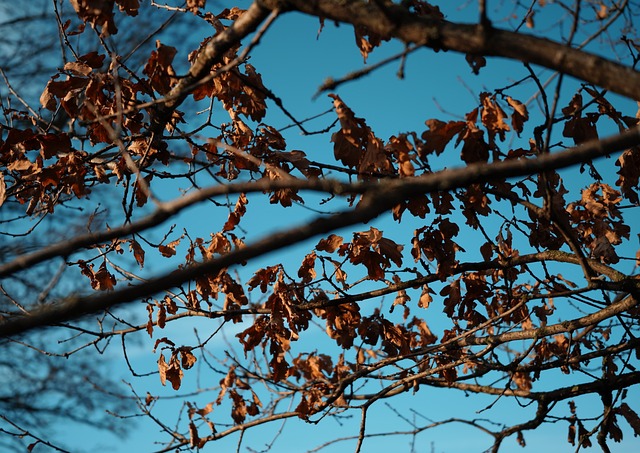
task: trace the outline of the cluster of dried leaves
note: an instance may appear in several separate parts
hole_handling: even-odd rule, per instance
[[[334,159],[312,160],[312,151],[290,150],[282,130],[265,123],[268,107],[290,114],[243,52],[240,40],[257,29],[277,2],[259,2],[246,11],[234,7],[215,14],[205,10],[205,1],[188,1],[182,11],[215,31],[182,61],[178,43],[158,41],[139,71],[106,46],[106,38],[117,33],[120,14],[135,17],[141,7],[137,0],[94,1],[70,0],[83,26],[61,23],[60,32],[75,58],[65,62],[42,91],[40,113],[5,108],[0,139],[0,202],[18,204],[27,216],[61,216],[69,203],[91,206],[92,193],[120,194],[121,216],[78,240],[62,242],[39,257],[15,257],[15,267],[0,267],[1,276],[17,274],[23,264],[61,256],[94,290],[109,293],[79,299],[108,309],[129,300],[144,301],[147,317],[143,323],[116,317],[114,327],[83,327],[78,332],[99,342],[144,331],[153,339],[160,381],[179,390],[197,362],[207,383],[218,373],[217,395],[203,404],[188,402],[187,428],[172,429],[172,446],[201,448],[207,443],[252,426],[287,417],[314,420],[356,408],[365,413],[376,400],[426,386],[532,401],[538,406],[534,418],[492,429],[470,422],[493,436],[495,451],[512,434],[524,446],[524,433],[550,420],[567,422],[569,443],[586,447],[624,439],[619,423],[623,418],[635,435],[640,435],[640,420],[626,391],[640,381],[638,328],[640,284],[631,269],[640,259],[628,252],[638,233],[632,220],[639,202],[640,142],[612,151],[602,167],[586,157],[564,175],[553,168],[474,179],[471,184],[451,182],[447,166],[464,165],[469,173],[537,161],[555,155],[560,148],[598,141],[607,119],[621,132],[635,129],[639,118],[621,113],[589,79],[576,89],[567,105],[549,110],[545,91],[543,113],[531,113],[531,104],[515,98],[527,79],[536,90],[544,88],[533,70],[517,84],[480,92],[470,111],[456,120],[427,119],[423,130],[399,133],[385,140],[337,94],[331,94],[337,127],[328,129]],[[286,219],[273,239],[276,248],[321,234],[295,267],[288,256],[276,255],[273,264],[252,270],[244,283],[237,270],[270,249],[269,240],[257,241],[248,232],[255,228],[251,209],[265,199],[283,209],[315,202],[304,190],[320,191],[325,197],[313,209],[345,209],[293,228]],[[212,215],[204,208],[194,221],[207,225],[206,234],[157,226],[193,202],[209,200]],[[199,316],[214,325],[210,337],[185,345],[171,325]],[[448,24],[439,8],[423,1],[408,1],[401,6],[418,21],[436,28]],[[364,60],[389,37],[354,20],[356,42]],[[228,347],[240,346],[243,352],[216,358],[208,342],[231,323],[240,327]],[[154,194],[174,179],[187,186],[195,201],[159,202]],[[599,394],[603,407],[595,422],[580,417],[575,401],[587,394]],[[79,55],[67,39],[95,32],[102,40],[104,48]],[[388,212],[394,223],[337,231]],[[371,14],[392,22],[394,10],[385,2],[370,2]],[[151,260],[170,263],[173,271],[163,276],[145,274]],[[482,72],[486,61],[481,55],[467,54],[473,73]],[[150,416],[158,397],[149,396],[140,402],[141,412]],[[16,310],[2,315],[5,327],[24,316]],[[51,325],[86,312],[72,307]],[[576,378],[572,385],[556,385],[553,381],[563,374]],[[204,122],[191,112],[189,102],[204,110]],[[363,415],[358,448],[367,434]],[[341,2],[323,1],[334,8],[348,8]],[[186,64],[191,68],[186,76],[175,69]],[[317,326],[326,340],[313,340]],[[291,411],[280,410],[283,401],[290,401]],[[225,427],[223,407],[230,418],[231,427]],[[522,19],[533,28],[532,13]],[[64,308],[67,300],[50,301]],[[428,42],[437,51],[443,44]]]

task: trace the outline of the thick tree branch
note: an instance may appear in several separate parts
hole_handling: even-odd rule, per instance
[[[592,393],[598,393],[605,390],[608,391],[617,390],[629,387],[640,382],[640,372],[636,371],[628,373],[614,376],[607,379],[601,379],[586,383],[559,388],[544,392],[531,392],[519,389],[507,389],[481,385],[458,382],[449,383],[441,379],[424,381],[424,384],[430,386],[455,388],[469,392],[496,395],[514,396],[544,402],[550,402],[559,401]]]
[[[343,183],[335,180],[303,179],[248,182],[210,187],[162,204],[154,213],[136,222],[101,232],[77,237],[70,240],[58,243],[30,254],[20,256],[0,267],[0,278],[4,277],[55,257],[66,257],[77,251],[89,246],[140,232],[158,225],[186,208],[215,196],[240,193],[253,193],[288,188],[296,190],[308,190],[336,194],[361,194],[377,190],[384,195],[384,199],[391,206],[415,194],[451,190],[490,180],[535,174],[541,171],[565,168],[638,145],[640,141],[640,129],[634,128],[614,136],[588,142],[580,146],[558,153],[542,155],[534,159],[511,160],[487,164],[480,163],[424,175],[416,178],[396,180],[391,179],[378,182]],[[370,218],[354,219],[344,226],[367,221],[385,211],[389,207],[384,203],[380,203]],[[331,228],[315,234],[321,234],[336,228]]]
[[[489,261],[461,263],[452,270],[449,276],[462,274],[468,272],[474,272],[495,269],[506,269],[538,262],[553,261],[580,265],[580,259],[575,255],[565,252],[554,250],[550,250],[532,254],[522,255],[505,261],[495,260]],[[330,300],[313,302],[296,307],[301,310],[323,308],[367,300],[411,288],[417,288],[423,285],[441,281],[441,276],[434,274],[394,284],[376,290],[368,291],[364,293],[349,295]],[[588,260],[590,266],[596,271],[612,280],[620,292],[623,290],[625,275],[610,267],[595,260]]]
[[[205,273],[214,273],[228,267],[331,231],[344,227],[369,221],[414,194],[441,190],[445,191],[488,180],[533,174],[544,170],[562,168],[635,145],[640,141],[639,129],[635,128],[611,138],[594,141],[576,148],[555,154],[548,154],[532,159],[505,161],[489,164],[474,164],[464,168],[447,170],[411,179],[389,180],[377,187],[372,183],[349,184],[342,187],[348,191],[368,193],[356,209],[340,212],[331,216],[319,218],[305,225],[273,234],[247,247],[230,253],[220,258],[164,275],[141,284],[113,292],[69,299],[58,305],[44,306],[24,317],[16,317],[0,325],[0,336],[14,335],[35,328],[59,323],[158,293],[191,280]],[[31,259],[34,254],[17,259],[0,269],[1,276],[60,254],[61,250],[69,253],[74,249],[66,243],[61,243],[56,253],[49,251]],[[106,231],[101,235],[91,235],[71,241],[73,245],[81,247],[89,245],[97,238],[118,237]],[[306,188],[322,186],[321,181],[306,181],[297,180],[282,183],[284,187]],[[232,193],[233,185],[211,188],[225,193]],[[334,193],[341,193],[340,184],[331,186]],[[201,194],[195,193],[193,198],[204,199]],[[147,219],[146,228],[150,227],[153,222]],[[152,216],[166,216],[167,214],[157,213]],[[128,234],[135,232],[129,228]]]
[[[522,330],[481,337],[466,337],[455,343],[457,347],[473,345],[501,344],[513,341],[532,339],[540,338],[563,333],[572,332],[593,325],[597,325],[605,320],[632,309],[638,306],[639,300],[632,295],[628,295],[620,300],[596,312],[572,320],[528,330]],[[640,285],[636,285],[634,289],[636,293],[640,290]]]
[[[385,37],[395,37],[408,44],[413,43],[433,48],[437,50],[451,50],[473,55],[494,56],[536,64],[602,87],[633,99],[640,99],[640,73],[628,67],[586,52],[574,49],[546,39],[489,27],[485,24],[472,25],[454,23],[414,14],[402,6],[388,2],[382,10],[375,2],[324,0],[287,0],[287,4],[290,9],[323,18],[365,27],[369,30]],[[282,8],[282,0],[258,0],[259,4],[269,9]]]

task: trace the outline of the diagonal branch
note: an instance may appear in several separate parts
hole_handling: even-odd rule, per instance
[[[639,128],[635,128],[616,136],[596,141],[556,154],[546,154],[533,159],[524,159],[498,162],[490,164],[473,164],[466,167],[428,174],[411,179],[393,179],[378,183],[342,184],[330,181],[300,180],[281,182],[270,182],[266,187],[292,187],[298,189],[328,189],[334,193],[366,193],[357,208],[318,218],[306,224],[274,233],[244,248],[239,249],[221,257],[157,277],[144,283],[112,292],[83,297],[72,297],[57,305],[40,307],[28,316],[17,317],[0,324],[0,336],[10,336],[36,328],[63,322],[152,295],[182,284],[206,273],[215,273],[228,267],[289,246],[337,229],[369,221],[416,193],[451,190],[488,180],[528,175],[551,169],[563,168],[636,145],[640,140]],[[29,263],[33,264],[55,256],[52,246],[40,252],[18,258],[0,269],[0,276],[19,270]],[[67,244],[87,246],[100,235],[88,235],[56,246],[69,253],[74,250]],[[242,192],[255,191],[256,183],[247,183],[250,189],[244,184],[216,187],[210,189],[221,193],[232,193],[242,186]],[[155,221],[169,214],[161,210],[142,221],[147,229]],[[100,238],[115,237],[112,232],[103,232]],[[195,193],[193,197],[202,200],[204,190]],[[185,206],[174,200],[174,205]],[[128,234],[135,232],[128,228]]]
[[[108,230],[76,237],[70,240],[54,244],[30,254],[22,255],[9,262],[0,266],[0,278],[4,277],[56,257],[66,257],[86,247],[144,231],[156,226],[189,207],[215,196],[242,193],[252,193],[289,188],[296,190],[306,190],[337,194],[361,194],[378,189],[385,199],[392,197],[391,206],[415,194],[451,190],[494,179],[531,175],[546,170],[565,168],[638,145],[640,141],[640,129],[634,128],[620,134],[600,140],[594,140],[577,147],[553,154],[546,154],[533,159],[511,160],[489,164],[479,163],[460,168],[449,169],[409,179],[396,180],[392,179],[376,182],[343,183],[335,180],[303,179],[249,182],[209,187],[160,205],[156,211],[136,222]],[[388,209],[381,204],[372,218]],[[365,221],[370,219],[362,219],[342,226],[347,226]],[[316,233],[320,234],[333,229]]]
[[[640,383],[640,371],[634,371],[627,373],[613,376],[609,378],[596,380],[567,387],[563,387],[547,391],[536,392],[532,392],[520,389],[506,389],[476,384],[457,382],[449,382],[439,379],[430,380],[424,384],[435,387],[456,388],[460,390],[476,393],[481,393],[493,395],[498,395],[515,396],[541,402],[555,402],[568,399],[587,394],[623,389],[631,386]]]
[[[640,73],[630,68],[598,56],[546,39],[520,33],[493,28],[487,24],[461,24],[440,20],[426,16],[419,16],[400,5],[387,2],[382,10],[376,2],[327,0],[287,0],[288,9],[331,20],[366,27],[369,31],[379,34],[384,38],[395,37],[407,44],[419,44],[438,50],[449,50],[475,55],[504,57],[509,59],[536,64],[602,87],[633,99],[640,99]],[[270,9],[282,8],[282,0],[257,0],[261,5]]]

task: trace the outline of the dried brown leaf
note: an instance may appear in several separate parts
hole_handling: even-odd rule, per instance
[[[193,353],[192,353],[190,348],[186,347],[180,347],[179,350],[181,358],[181,362],[182,368],[186,369],[190,369],[196,363],[197,359]]]
[[[4,174],[0,173],[0,208],[4,202],[6,198],[6,182],[5,184]]]
[[[514,110],[511,116],[511,124],[513,128],[519,136],[523,129],[523,125],[529,118],[528,110],[525,104],[508,96],[507,98],[507,102]]]
[[[343,241],[342,237],[334,234],[330,234],[327,238],[321,239],[315,247],[317,251],[324,251],[330,253],[334,252],[342,245]]]
[[[136,240],[132,240],[130,244],[130,249],[132,250],[134,257],[140,268],[143,268],[144,266],[145,253],[144,250]]]
[[[496,134],[502,142],[505,140],[505,132],[510,131],[510,127],[505,123],[506,114],[489,93],[484,92],[480,94],[480,100],[482,105],[481,116],[481,120],[488,133],[490,143],[494,143]]]
[[[635,436],[640,436],[640,418],[636,412],[629,407],[627,403],[622,403],[617,409],[616,407],[616,412],[622,415],[630,426],[632,427]]]
[[[464,121],[451,121],[446,123],[435,119],[428,119],[425,124],[428,126],[429,130],[422,133],[422,138],[425,142],[424,146],[418,150],[422,158],[426,155],[434,152],[438,155],[442,153],[447,145],[455,135],[459,134],[465,128],[466,124]]]

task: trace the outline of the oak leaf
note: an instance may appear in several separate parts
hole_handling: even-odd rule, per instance
[[[481,118],[482,123],[487,130],[490,144],[494,144],[496,134],[503,142],[505,139],[505,132],[509,132],[510,128],[504,121],[506,114],[489,93],[484,92],[480,94],[480,100],[482,105]]]
[[[193,422],[189,422],[189,444],[191,448],[200,448],[201,440],[198,434],[197,428]]]
[[[180,243],[180,239],[168,243],[167,245],[160,245],[158,246],[158,250],[163,256],[168,258],[174,256],[176,253],[176,246]]]
[[[487,62],[485,57],[481,55],[466,54],[465,58],[471,69],[474,75],[478,75],[481,68],[485,67]]]
[[[114,275],[108,272],[106,266],[106,262],[103,262],[100,267],[98,271],[94,274],[93,279],[91,283],[93,288],[97,290],[105,291],[109,291],[113,290],[116,284],[116,279]]]
[[[4,174],[0,173],[0,208],[4,202],[6,198],[6,182],[5,184]]]
[[[523,125],[529,118],[528,111],[526,105],[519,101],[507,96],[506,101],[514,110],[511,116],[511,124],[514,130],[519,136],[523,129]]]
[[[615,409],[616,412],[624,417],[627,422],[632,428],[635,436],[640,436],[640,418],[637,413],[630,408],[627,403],[622,403],[619,407]]]
[[[177,52],[176,48],[162,44],[159,40],[156,40],[156,50],[152,52],[142,72],[149,77],[151,85],[159,94],[167,94],[177,82],[176,74],[172,66],[173,60]]]
[[[427,285],[423,285],[421,295],[418,302],[418,306],[425,309],[428,308],[433,299],[431,295],[433,292]]]
[[[303,283],[308,283],[315,279],[317,274],[314,268],[315,266],[315,262],[317,257],[315,252],[312,252],[306,255],[298,271],[298,275],[302,280]]]
[[[207,0],[187,0],[186,9],[190,11],[195,14],[197,14],[199,10],[200,9],[205,7],[206,1]]]
[[[617,160],[616,165],[620,168],[617,173],[619,176],[616,183],[620,188],[623,195],[631,202],[635,204],[640,204],[640,198],[638,194],[638,190],[640,178],[640,147],[634,147],[623,152]]]
[[[184,347],[178,348],[181,358],[181,362],[182,368],[187,369],[191,369],[197,360],[191,351],[191,348],[183,346]]]
[[[363,57],[365,64],[369,54],[375,47],[379,46],[382,40],[381,36],[369,30],[366,26],[356,25],[354,29],[356,44],[360,50],[361,54]]]
[[[222,231],[224,232],[233,230],[239,223],[241,218],[246,212],[246,205],[248,204],[248,200],[245,194],[241,194],[238,199],[234,208],[233,212],[230,213],[227,221],[224,225]]]
[[[101,36],[105,37],[111,35],[116,34],[118,30],[114,21],[113,10],[114,0],[70,0],[72,6],[80,18],[85,22],[89,22],[95,26],[101,27]]]
[[[179,365],[179,363],[175,354],[172,355],[168,364],[166,362],[163,354],[161,352],[158,362],[159,373],[161,382],[164,387],[167,380],[171,383],[174,390],[179,390],[181,383],[183,373]]]
[[[315,247],[317,251],[325,251],[329,253],[333,253],[341,246],[343,242],[343,238],[339,236],[334,234],[330,234],[327,238],[321,239]]]
[[[215,16],[219,19],[235,20],[239,18],[246,10],[241,9],[236,6],[235,6],[230,9],[229,8],[225,8],[222,12]]]
[[[422,151],[421,157],[424,158],[424,153],[431,154],[429,153],[435,152],[437,156],[443,152],[446,146],[454,136],[460,133],[465,128],[466,123],[462,121],[451,121],[446,123],[435,119],[430,119],[425,122],[429,129],[429,130],[422,133],[422,138],[425,142],[423,147],[418,151]]]
[[[135,239],[131,240],[130,247],[133,253],[134,257],[140,268],[144,268],[145,251]]]

